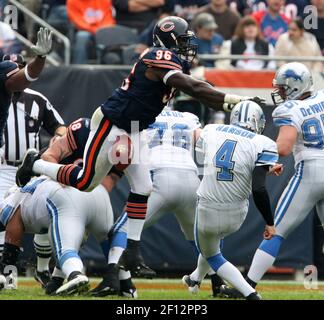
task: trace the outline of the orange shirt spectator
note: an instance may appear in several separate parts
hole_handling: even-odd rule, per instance
[[[87,31],[94,34],[98,29],[107,26],[115,24],[115,20],[113,16],[112,9],[112,4],[110,0],[67,0],[67,8],[68,16],[71,21],[76,27],[77,29]]]

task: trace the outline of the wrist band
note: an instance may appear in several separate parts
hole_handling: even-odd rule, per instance
[[[28,65],[26,65],[26,67],[24,69],[24,73],[27,80],[27,81],[32,82],[36,81],[38,78],[39,77],[35,78],[30,77],[30,75],[28,73]]]

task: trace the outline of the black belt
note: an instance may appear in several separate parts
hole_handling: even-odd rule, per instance
[[[17,167],[22,164],[22,161],[10,161],[6,160],[6,163],[7,165]]]

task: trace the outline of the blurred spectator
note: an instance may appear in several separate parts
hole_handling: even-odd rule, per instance
[[[323,57],[324,55],[324,0],[312,0],[311,3],[313,5],[317,8],[317,21],[318,25],[316,29],[312,29],[314,28],[307,30],[315,36],[320,46],[322,53]]]
[[[237,25],[240,19],[239,15],[228,7],[225,0],[211,0],[210,4],[203,7],[197,12],[201,13],[204,12],[212,14],[218,26],[218,33],[222,35],[225,40],[231,39],[234,34]]]
[[[314,35],[309,33],[304,30],[303,20],[300,17],[290,22],[288,32],[283,34],[280,36],[276,45],[275,52],[275,56],[308,56],[321,57],[321,51],[318,43]],[[303,62],[310,70],[317,71],[322,71],[322,62]],[[286,62],[280,60],[277,65],[280,66]]]
[[[82,64],[87,62],[89,45],[94,41],[94,35],[99,28],[110,26],[115,24],[112,12],[112,5],[110,0],[103,0],[99,1],[95,0],[67,0],[67,10],[70,20],[75,26],[77,30],[75,37],[75,43],[73,47],[72,58],[72,62],[78,64]]]
[[[36,38],[35,35],[36,34],[35,29],[35,25],[34,20],[29,17],[28,15],[24,15],[24,22],[26,34],[27,34],[27,38],[32,42],[34,42]],[[37,15],[41,14],[40,13],[41,8],[43,0],[20,0],[21,3],[28,9]]]
[[[12,29],[9,25],[3,22],[0,22],[0,61],[2,61],[3,55],[8,54],[18,54],[21,52],[22,48],[20,42],[18,42]]]
[[[214,18],[211,14],[207,13],[199,13],[195,18],[192,23],[196,36],[195,42],[198,46],[197,54],[218,54],[222,45],[224,40],[222,36],[216,33],[217,25],[215,22]],[[201,65],[208,67],[214,67],[215,65],[214,60],[201,60]]]
[[[267,6],[267,1],[263,0],[229,0],[228,2],[230,7],[235,10],[239,12],[243,15],[248,15],[253,13],[253,12],[266,10]],[[285,5],[281,8],[282,12],[287,16],[292,19],[296,18],[298,16],[303,16],[304,7],[310,4],[310,0],[286,0]]]
[[[189,22],[191,21],[198,11],[200,7],[207,5],[211,1],[207,0],[173,0],[174,4],[174,9],[175,15],[176,15],[183,18]]]
[[[4,17],[4,8],[7,4],[9,2],[6,0],[0,0],[0,20],[3,21]]]
[[[143,30],[139,36],[139,39],[138,44],[135,50],[137,54],[137,55],[141,54],[144,50],[153,45],[153,31],[157,21],[167,16],[172,15],[174,15],[172,11],[173,7],[164,6],[161,10],[161,14],[159,15],[157,19],[155,19]]]
[[[234,39],[232,40],[231,47],[231,54],[248,56],[261,55],[272,56],[274,49],[270,44],[262,39],[260,34],[260,30],[256,22],[251,15],[246,17],[242,18],[236,30]],[[230,63],[235,67],[240,69],[249,70],[260,70],[266,68],[271,69],[275,69],[275,64],[273,61],[251,60],[234,60]]]
[[[69,25],[69,21],[67,13],[66,0],[44,0],[44,1],[48,6],[48,16],[46,20],[47,20],[49,24],[50,24],[57,29],[58,29],[64,33],[68,32]]]
[[[140,34],[143,30],[147,27],[151,21],[156,19],[159,16],[160,10],[163,6],[167,4],[167,0],[112,0],[113,5],[116,11],[116,24],[123,25],[132,28],[137,29]]]
[[[288,24],[290,20],[287,16],[280,12],[282,7],[286,2],[283,0],[268,0],[268,9],[259,11],[253,13],[253,17],[255,18],[259,25],[263,36],[270,44],[275,45],[280,35],[288,31]]]

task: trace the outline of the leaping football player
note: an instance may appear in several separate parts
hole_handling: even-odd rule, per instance
[[[130,135],[132,140],[133,160],[125,170],[131,188],[126,207],[128,218],[128,237],[127,248],[124,252],[125,267],[130,271],[137,270],[143,263],[139,249],[140,238],[145,220],[147,208],[147,201],[152,188],[149,171],[149,167],[146,160],[148,149],[143,132],[150,124],[154,123],[156,117],[173,96],[175,90],[180,90],[216,110],[223,109],[227,111],[231,110],[236,103],[245,100],[252,100],[262,103],[263,100],[258,97],[247,97],[223,93],[216,90],[208,83],[194,79],[189,75],[190,63],[196,55],[197,47],[193,42],[194,34],[189,28],[188,23],[183,19],[172,15],[159,20],[154,29],[154,46],[144,52],[121,87],[115,90],[110,98],[95,111],[91,120],[91,131],[83,157],[83,167],[70,165],[66,166],[57,164],[49,163],[39,159],[36,150],[31,150],[27,153],[21,166],[17,173],[17,185],[24,186],[34,174],[44,174],[61,183],[75,187],[82,191],[90,191],[98,185],[113,166],[113,162],[107,155],[112,146],[121,135]]]

